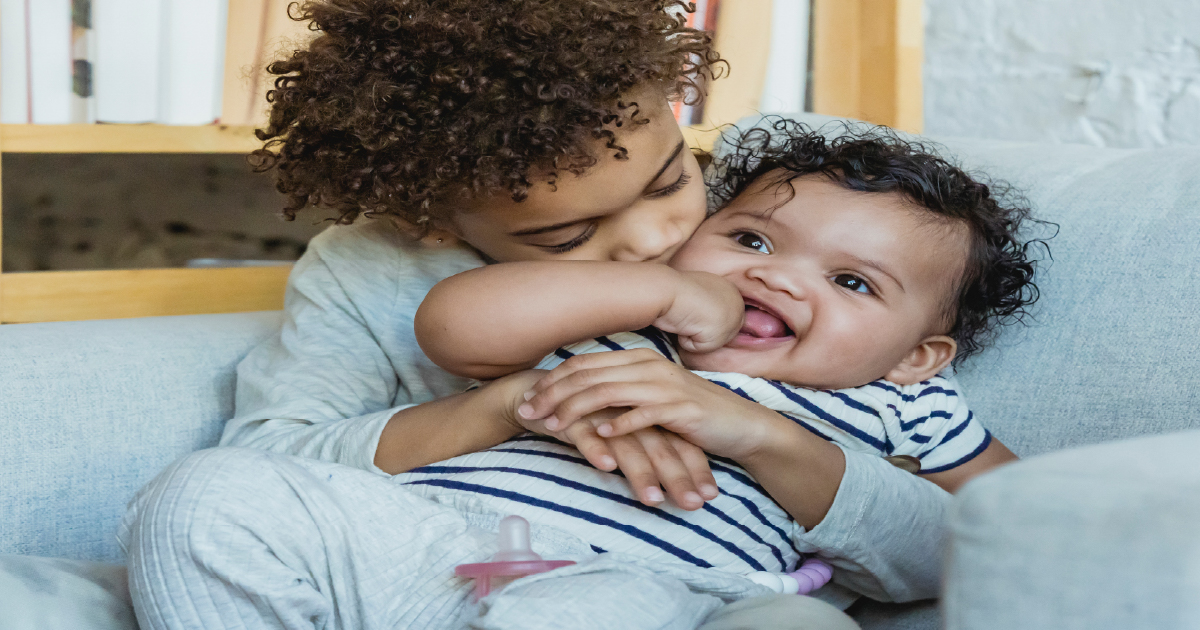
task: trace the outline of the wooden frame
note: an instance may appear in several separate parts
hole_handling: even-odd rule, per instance
[[[290,265],[272,267],[200,269],[153,269],[0,273],[0,323],[15,323],[268,310],[277,310],[283,305],[283,291]],[[0,153],[25,152],[56,153],[245,153],[260,147],[250,127],[209,126],[191,127],[151,125],[0,125]]]
[[[812,103],[814,112],[856,118],[916,133],[922,129],[922,87],[923,25],[921,0],[812,0]],[[289,266],[260,268],[119,270],[0,273],[0,323],[73,320],[280,309]],[[153,125],[74,125],[58,126],[0,125],[0,152],[114,153],[246,153],[260,146],[249,127],[210,126],[176,127]],[[710,149],[717,134],[716,127],[756,113],[769,57],[771,0],[723,0],[718,18],[717,47],[731,63],[733,74],[711,85],[704,124],[683,130],[688,143],[699,148]]]
[[[924,32],[922,0],[813,0],[812,106],[815,113],[855,118],[918,134],[923,129],[923,94],[922,73]]]

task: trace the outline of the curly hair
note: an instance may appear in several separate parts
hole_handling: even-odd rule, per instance
[[[721,141],[725,146],[705,178],[718,207],[724,206],[762,176],[778,177],[781,185],[806,175],[818,174],[850,190],[875,193],[897,193],[934,214],[967,225],[970,234],[966,264],[946,302],[945,315],[950,325],[948,333],[958,344],[955,366],[991,345],[1002,326],[1024,321],[1040,294],[1033,280],[1038,261],[1031,252],[1036,246],[1049,255],[1048,237],[1022,240],[1021,234],[1032,223],[1057,229],[1057,225],[1032,218],[1028,201],[1008,183],[972,175],[938,155],[939,147],[927,142],[905,139],[886,127],[839,122],[840,129],[814,130],[799,122],[776,118],[758,127],[727,134]]]
[[[671,99],[694,103],[702,99],[701,81],[720,75],[724,62],[712,48],[710,34],[686,27],[684,12],[695,10],[691,3],[677,0],[323,0],[291,3],[288,16],[305,21],[318,33],[307,47],[267,66],[275,77],[268,126],[255,132],[265,145],[250,156],[257,171],[277,170],[277,189],[289,198],[282,214],[290,220],[306,206],[325,206],[339,212],[338,223],[351,223],[358,215],[391,214],[422,222],[440,216],[439,202],[458,195],[509,194],[516,202],[526,198],[534,168],[552,183],[559,172],[579,174],[597,163],[601,151],[623,160],[627,150],[618,144],[614,128],[648,122],[636,103],[621,100],[635,87],[660,85]]]

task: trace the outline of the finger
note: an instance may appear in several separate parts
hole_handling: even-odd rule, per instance
[[[667,439],[664,432],[656,428],[641,430],[632,434],[641,444],[649,459],[657,479],[674,503],[685,510],[695,510],[703,507],[704,501],[693,482],[689,471],[685,466],[679,454]]]
[[[634,349],[609,352],[600,352],[581,354],[570,357],[561,364],[548,372],[536,383],[531,391],[535,393],[540,391],[580,370],[596,369],[643,362],[650,360],[666,360],[661,354],[647,348]]]
[[[665,498],[655,473],[654,468],[640,442],[632,436],[622,436],[617,438],[609,439],[608,444],[616,459],[619,469],[626,478],[634,493],[641,503],[652,507],[661,504]]]
[[[564,417],[561,407],[566,400],[588,390],[593,390],[592,397],[603,392],[603,402],[592,405],[590,410],[611,406],[629,406],[650,401],[642,397],[622,402],[620,395],[641,391],[643,396],[651,390],[609,388],[616,384],[629,384],[643,386],[653,384],[666,385],[652,402],[662,402],[663,397],[675,398],[681,387],[681,380],[678,373],[683,369],[664,361],[656,361],[601,367],[577,371],[538,392],[519,408],[518,412],[527,418],[542,418],[553,412],[562,420],[572,420],[577,416]]]
[[[562,434],[563,439],[575,446],[589,463],[599,470],[611,471],[617,468],[618,462],[610,445],[609,441],[597,435],[589,422],[577,422],[568,427]]]
[[[681,401],[672,403],[654,404],[642,404],[608,421],[596,425],[597,433],[603,437],[613,437],[630,433],[653,426],[660,426],[675,433],[686,436],[692,432],[691,422],[700,415],[700,410],[694,401]]]
[[[658,405],[665,399],[670,400],[677,396],[676,392],[658,383],[641,381],[603,382],[568,396],[558,402],[552,414],[562,426],[602,410]]]
[[[692,480],[700,495],[706,500],[715,499],[719,494],[719,489],[712,472],[707,454],[699,447],[674,433],[666,432],[665,436],[679,455]]]

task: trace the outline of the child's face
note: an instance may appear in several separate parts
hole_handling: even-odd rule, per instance
[[[542,181],[536,182],[523,202],[514,202],[505,195],[476,200],[454,216],[453,233],[496,261],[554,259],[558,260],[667,261],[702,222],[706,213],[706,194],[697,160],[688,149],[664,96],[659,91],[645,90],[627,98],[638,103],[650,123],[617,130],[617,144],[628,149],[628,160],[613,159],[613,151],[598,144],[599,162],[579,177],[566,173],[560,174],[554,187]]]
[[[966,225],[949,223],[916,207],[898,194],[853,192],[821,176],[807,176],[791,181],[796,196],[771,212],[767,211],[787,198],[788,188],[767,175],[702,225],[670,262],[676,269],[705,271],[725,277],[738,287],[746,303],[746,324],[735,340],[709,355],[682,353],[685,364],[694,369],[743,373],[809,387],[829,389],[856,387],[886,376],[926,339],[945,333],[944,308],[965,263],[968,245]]]

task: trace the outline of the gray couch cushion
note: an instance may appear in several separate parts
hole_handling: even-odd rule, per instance
[[[136,630],[137,625],[130,598],[125,567],[118,565],[51,558],[14,555],[0,555],[0,626],[7,630]]]
[[[126,502],[140,486],[179,455],[217,443],[224,421],[233,414],[234,366],[252,347],[279,326],[278,312],[0,326],[0,453],[0,552],[65,557],[90,560],[116,560],[121,558],[113,535]]]

